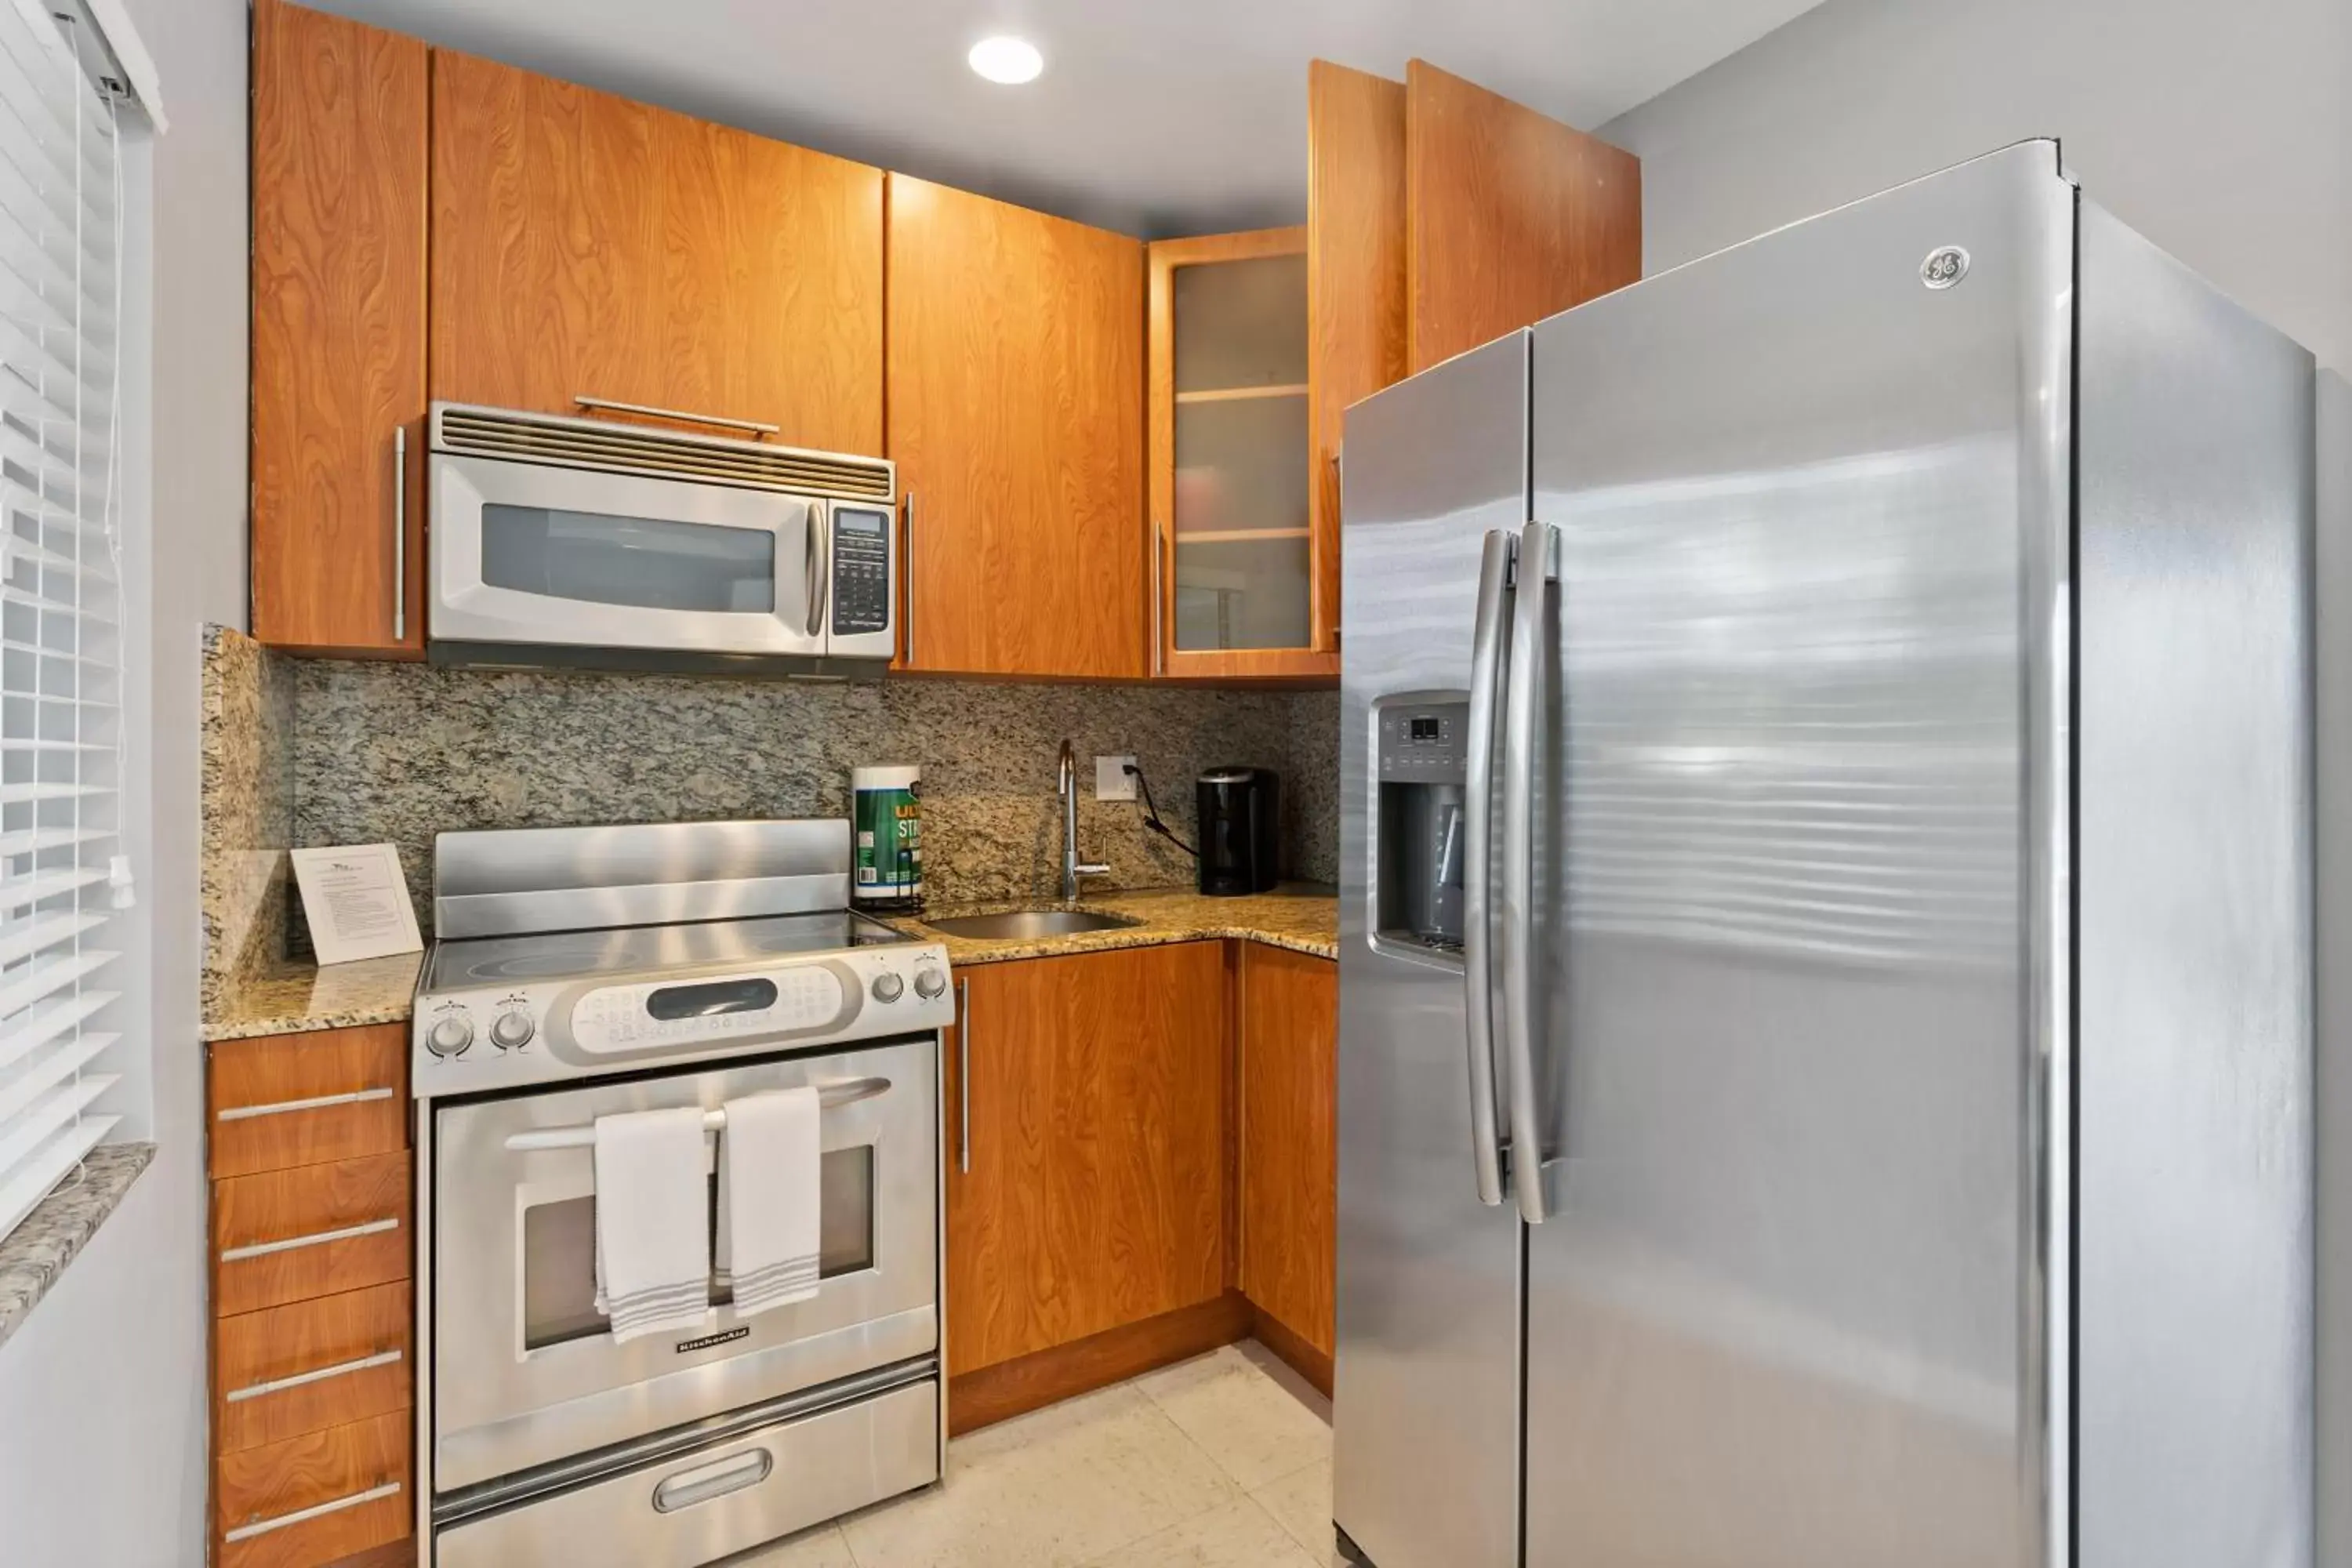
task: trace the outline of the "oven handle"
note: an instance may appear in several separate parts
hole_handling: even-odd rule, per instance
[[[822,502],[810,502],[807,510],[805,531],[804,573],[806,580],[807,611],[805,631],[810,637],[821,637],[826,629],[827,601],[830,579],[829,543]]]
[[[508,1152],[521,1152],[594,1146],[594,1123],[527,1131],[509,1135],[503,1143]],[[855,1079],[832,1081],[817,1085],[822,1110],[833,1110],[881,1096],[892,1089],[892,1080],[882,1076]],[[727,1121],[722,1108],[704,1111],[705,1131],[722,1131]]]

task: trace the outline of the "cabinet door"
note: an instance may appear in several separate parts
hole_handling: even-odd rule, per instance
[[[950,1037],[947,1311],[949,1373],[962,1373],[1216,1298],[1223,1288],[1226,1100],[1230,1061],[1222,944],[1194,943],[968,967],[957,978],[969,987],[960,1037]],[[970,1071],[968,1121],[961,1070]]]
[[[1642,268],[1640,166],[1635,156],[1420,60],[1408,65],[1406,97],[1411,369],[1415,372],[1640,279]]]
[[[252,52],[251,552],[253,634],[267,644],[352,654],[422,653],[422,425],[425,396],[426,47],[415,39],[269,0],[254,7]],[[398,452],[404,439],[407,468],[404,486]]]
[[[1148,665],[1143,505],[1144,256],[1139,241],[894,174],[888,183],[887,449],[905,495],[911,554],[904,667],[933,672],[1139,678]]]
[[[435,398],[573,416],[588,397],[699,416],[679,426],[721,435],[752,435],[726,422],[773,425],[781,444],[873,456],[882,444],[882,176],[878,170],[451,51],[436,51],[433,76],[432,394]]]
[[[1240,1007],[1241,1284],[1252,1303],[1328,1357],[1334,1352],[1337,965],[1328,960],[1249,942],[1243,952]]]
[[[1318,642],[1314,609],[1320,558],[1337,550],[1337,535],[1312,528],[1306,231],[1291,228],[1154,242],[1149,248],[1149,478],[1155,674],[1177,677],[1337,677],[1338,654]]]
[[[1317,647],[1338,650],[1339,630],[1340,454],[1345,408],[1407,374],[1406,264],[1405,88],[1397,82],[1318,59],[1310,64],[1308,81],[1308,324],[1311,527],[1321,546],[1315,566]]]

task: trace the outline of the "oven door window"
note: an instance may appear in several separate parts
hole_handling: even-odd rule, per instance
[[[691,612],[775,613],[776,536],[772,531],[485,501],[481,510],[482,581],[489,586],[583,603]]]
[[[522,1334],[525,1352],[608,1332],[608,1320],[594,1309],[594,1196],[582,1195],[528,1205],[522,1212]],[[875,1145],[861,1144],[825,1152],[822,1156],[820,1279],[829,1279],[875,1267]],[[710,1289],[714,1305],[732,1301],[731,1281],[726,1271],[719,1175],[711,1174],[712,1258],[719,1262]]]

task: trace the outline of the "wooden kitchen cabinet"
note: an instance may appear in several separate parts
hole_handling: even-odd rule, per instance
[[[420,657],[423,650],[423,524],[428,52],[422,41],[271,0],[257,0],[252,16],[250,430],[251,626],[257,639],[283,647],[362,657]]]
[[[1633,155],[1418,59],[1409,62],[1405,92],[1410,366],[1415,373],[1495,338],[1639,279],[1643,271],[1640,162]]]
[[[879,170],[452,51],[434,51],[430,386],[433,398],[563,415],[583,414],[579,399],[594,398],[686,413],[688,421],[617,417],[723,435],[755,436],[725,421],[775,426],[769,438],[784,445],[871,456],[882,447],[883,177]]]
[[[948,1037],[947,1356],[951,1378],[1223,1300],[1225,1281],[1226,1115],[1230,1061],[1223,944],[1208,942],[964,967],[956,977],[965,991],[961,1026]]]
[[[1314,614],[1322,563],[1336,557],[1337,530],[1312,526],[1307,230],[1297,227],[1154,242],[1149,248],[1149,484],[1154,674],[1179,678],[1337,677],[1339,660]]]
[[[1242,944],[1238,999],[1238,1164],[1240,1172],[1240,1285],[1258,1316],[1259,1332],[1328,1392],[1335,1338],[1337,964],[1329,960],[1253,942]]]
[[[909,556],[900,668],[922,671],[1076,678],[1142,678],[1148,667],[1144,499],[1144,248],[1138,240],[895,174],[887,179],[887,455],[897,461]]]

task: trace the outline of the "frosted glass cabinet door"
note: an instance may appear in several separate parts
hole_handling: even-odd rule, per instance
[[[1313,593],[1320,542],[1310,520],[1305,236],[1301,229],[1284,229],[1155,243],[1150,249],[1151,533],[1155,674],[1178,677],[1301,676],[1337,673],[1337,655],[1318,628]]]

